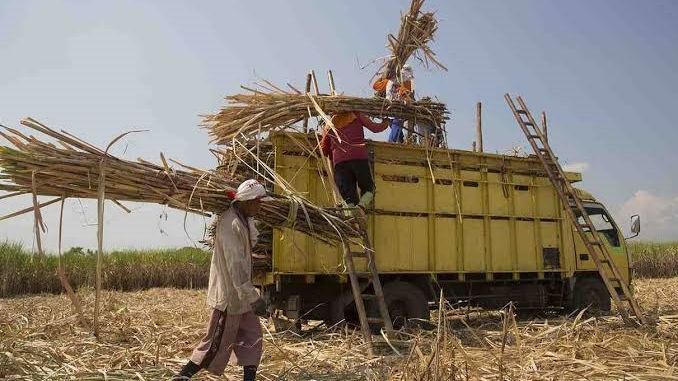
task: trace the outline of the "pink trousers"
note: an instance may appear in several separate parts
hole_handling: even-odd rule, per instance
[[[259,365],[262,356],[263,342],[262,332],[259,319],[253,312],[231,315],[213,308],[207,327],[207,333],[193,352],[190,360],[215,375],[222,375],[233,354],[239,366],[254,365]]]

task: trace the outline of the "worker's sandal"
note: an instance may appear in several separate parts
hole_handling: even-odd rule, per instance
[[[184,366],[179,373],[172,377],[171,381],[176,381],[187,380],[191,379],[191,377],[201,370],[201,366],[196,364],[189,360]]]

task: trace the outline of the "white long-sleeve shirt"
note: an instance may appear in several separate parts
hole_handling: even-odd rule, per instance
[[[250,232],[232,206],[218,218],[211,264],[207,298],[207,303],[210,307],[233,314],[242,314],[251,310],[251,306],[260,296],[251,281],[251,259],[252,247],[256,244],[258,233],[252,218],[247,218]]]

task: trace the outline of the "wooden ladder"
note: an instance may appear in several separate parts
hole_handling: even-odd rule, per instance
[[[573,186],[566,178],[563,170],[552,150],[545,136],[520,96],[516,98],[519,107],[518,109],[510,95],[506,93],[505,98],[519,125],[526,136],[536,155],[542,164],[564,207],[586,247],[587,251],[594,261],[602,280],[625,322],[630,323],[635,323],[630,317],[629,311],[634,314],[641,324],[645,323],[641,309],[624,280],[619,269],[615,264],[608,248],[595,228]]]
[[[359,225],[361,233],[361,239],[363,242],[363,251],[352,251],[348,243],[344,242],[344,259],[348,272],[355,304],[359,318],[363,337],[368,346],[368,352],[370,356],[374,356],[374,351],[370,324],[380,324],[384,326],[387,334],[389,334],[393,331],[392,322],[384,298],[382,286],[380,281],[370,240],[367,232],[365,216],[357,216],[356,219]],[[365,305],[365,301],[376,302],[381,317],[368,317],[366,312]],[[366,273],[358,273],[355,269],[354,258],[366,258],[368,270]],[[375,294],[367,294],[362,292],[371,284]],[[367,279],[369,282],[361,287],[360,279]]]

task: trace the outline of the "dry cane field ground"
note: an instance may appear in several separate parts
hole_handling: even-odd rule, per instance
[[[382,339],[377,344],[378,357],[369,358],[358,332],[348,328],[328,328],[311,321],[299,334],[289,331],[275,332],[271,322],[263,320],[265,349],[258,379],[263,380],[632,380],[678,380],[678,277],[638,278],[634,282],[635,292],[651,321],[648,326],[637,328],[626,327],[616,315],[595,318],[578,315],[518,319],[510,310],[494,311],[456,310],[447,305],[432,311],[433,329],[403,331],[387,342]],[[0,299],[0,379],[17,380],[165,380],[180,368],[203,333],[207,317],[204,289],[151,288],[137,291],[103,291],[100,339],[96,339],[89,328],[82,327],[73,313],[69,299],[64,295],[21,295]],[[94,307],[94,291],[86,284],[78,290],[87,319],[91,320]],[[224,377],[215,377],[202,372],[195,380],[240,379],[240,368],[229,366]],[[645,263],[646,271],[666,271],[666,266],[675,266],[675,259],[670,263]],[[640,249],[635,247],[636,264]]]

